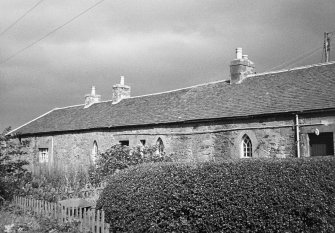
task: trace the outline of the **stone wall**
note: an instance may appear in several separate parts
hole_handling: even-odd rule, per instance
[[[51,170],[55,168],[66,170],[86,166],[92,162],[91,156],[94,142],[95,140],[101,153],[113,145],[117,144],[122,140],[129,140],[129,146],[133,147],[141,144],[140,140],[145,140],[146,145],[155,145],[159,137],[162,139],[167,155],[173,153],[176,160],[181,161],[202,161],[236,159],[241,157],[241,141],[243,136],[247,133],[252,143],[252,157],[280,157],[296,157],[295,118],[294,114],[284,117],[235,120],[222,122],[218,121],[210,123],[176,124],[171,126],[143,127],[128,128],[117,130],[102,130],[94,132],[85,132],[63,133],[46,136],[30,137],[30,156],[35,168],[42,169]],[[308,150],[304,149],[308,143],[304,137],[308,132],[312,132],[315,126],[307,126],[303,124],[318,124],[322,121],[328,120],[334,123],[335,115],[331,116],[309,116],[300,118],[301,142],[301,146],[302,156],[308,156]],[[40,165],[38,161],[38,152],[39,148],[49,148],[49,163]],[[318,127],[323,131],[327,130],[335,133],[334,124]]]

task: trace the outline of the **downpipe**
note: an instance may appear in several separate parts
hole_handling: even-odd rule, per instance
[[[297,113],[295,117],[296,125],[295,123],[296,128],[295,126],[296,130],[296,141],[297,157],[300,158],[300,137],[299,118],[298,114]]]

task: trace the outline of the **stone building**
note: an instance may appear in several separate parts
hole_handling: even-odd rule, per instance
[[[42,166],[51,169],[86,165],[94,162],[98,150],[103,151],[118,143],[129,146],[158,144],[160,149],[168,153],[174,153],[177,160],[184,161],[202,161],[257,157],[301,157],[334,155],[335,121],[335,62],[325,63],[266,73],[256,73],[254,63],[250,61],[246,55],[242,55],[242,49],[236,49],[236,58],[230,64],[230,80],[213,82],[176,90],[153,94],[131,97],[129,86],[125,85],[123,76],[120,83],[113,86],[113,99],[108,101],[101,101],[101,96],[96,94],[94,86],[91,93],[85,96],[85,104],[56,108],[10,132],[17,135],[20,140],[30,139],[30,159],[35,169]]]

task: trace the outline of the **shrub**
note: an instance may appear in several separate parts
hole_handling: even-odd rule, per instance
[[[111,223],[112,231],[117,232],[261,232],[335,232],[335,159],[328,157],[324,158],[288,159],[273,159],[269,160],[255,159],[247,159],[235,161],[216,163],[185,164],[169,163],[147,164],[126,170],[112,177],[97,203],[97,207],[105,210],[107,222]]]
[[[103,153],[99,154],[96,165],[91,165],[89,169],[89,174],[90,182],[95,185],[100,183],[106,180],[109,176],[114,174],[117,171],[122,170],[129,167],[144,163],[153,162],[163,162],[172,161],[171,157],[166,155],[163,153],[157,153],[157,146],[139,146],[131,148],[127,146],[123,146],[119,144],[114,145]]]

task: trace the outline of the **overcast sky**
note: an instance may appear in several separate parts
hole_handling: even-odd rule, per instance
[[[279,69],[316,63],[320,63],[324,32],[335,31],[335,0],[329,0],[177,0],[106,0],[97,6],[31,47],[7,60],[11,56],[100,1],[96,0],[44,0],[7,31],[3,32],[40,0],[0,0],[0,118],[0,119],[0,131],[8,126],[17,127],[54,108],[84,103],[84,95],[89,93],[92,85],[96,86],[97,93],[102,95],[103,100],[111,99],[112,86],[120,81],[120,76],[125,76],[125,82],[132,87],[132,96],[160,92],[229,78],[229,63],[235,56],[235,47],[242,47],[245,54],[255,63],[257,72],[269,71],[273,68]],[[305,54],[305,59],[294,59]],[[280,65],[287,62],[291,65]]]

